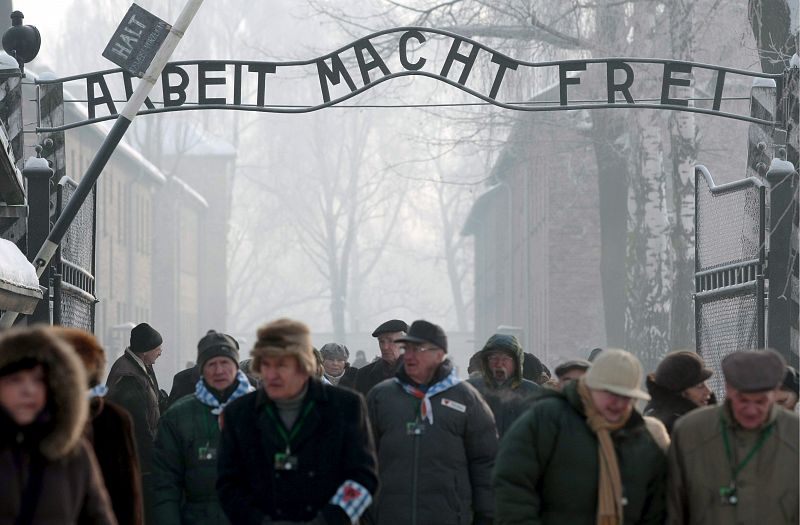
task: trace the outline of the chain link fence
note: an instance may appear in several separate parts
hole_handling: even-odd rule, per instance
[[[709,172],[702,166],[698,166],[695,175],[696,219],[695,270],[695,315],[697,351],[715,373],[708,383],[719,399],[724,398],[724,381],[720,365],[723,358],[732,352],[763,347],[765,312],[764,304],[765,222],[765,185],[757,179],[751,178],[719,186],[715,185]]]

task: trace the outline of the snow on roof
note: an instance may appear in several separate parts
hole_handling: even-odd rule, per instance
[[[31,314],[38,300],[43,298],[35,268],[26,258],[15,244],[5,239],[0,239],[0,309]]]

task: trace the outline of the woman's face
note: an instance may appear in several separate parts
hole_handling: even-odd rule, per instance
[[[45,407],[47,395],[44,370],[40,364],[33,368],[18,371],[0,378],[0,404],[18,425],[24,426],[32,423]]]

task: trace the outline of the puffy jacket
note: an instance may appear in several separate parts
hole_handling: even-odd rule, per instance
[[[220,505],[215,485],[217,477],[217,457],[220,435],[218,416],[211,413],[212,407],[202,404],[195,396],[185,396],[177,401],[161,418],[156,436],[153,462],[154,510],[158,525],[211,525],[228,523]]]
[[[431,398],[434,423],[422,422],[423,430],[420,434],[409,434],[408,423],[419,423],[420,401],[408,393],[393,378],[373,387],[368,397],[369,413],[377,448],[381,490],[370,516],[380,525],[464,525],[491,521],[493,500],[490,484],[490,475],[497,449],[497,435],[491,411],[475,388],[463,381]],[[450,362],[445,360],[431,384],[447,377],[452,369]],[[410,383],[402,368],[397,375]]]
[[[586,421],[576,382],[570,382],[561,393],[548,391],[524,414],[515,422],[502,441],[493,474],[493,484],[496,498],[495,525],[596,525],[598,481],[598,441]],[[666,457],[647,429],[642,417],[635,410],[624,427],[612,433],[618,460],[625,499],[624,524],[663,524],[665,517]]]

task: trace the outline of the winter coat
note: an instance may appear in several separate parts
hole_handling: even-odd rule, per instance
[[[670,525],[740,524],[745,525],[795,525],[799,522],[800,488],[798,466],[799,459],[798,446],[800,439],[798,416],[776,405],[772,407],[768,422],[775,426],[763,445],[736,478],[737,505],[724,503],[719,490],[730,486],[732,472],[726,455],[722,429],[723,424],[727,430],[734,458],[741,462],[756,443],[760,435],[760,430],[746,431],[734,422],[728,403],[718,406],[706,407],[693,411],[679,419],[674,427],[669,455],[668,521]]]
[[[523,377],[528,380],[535,382],[540,385],[547,381],[552,375],[548,367],[536,356],[530,353],[524,353],[524,358]]]
[[[687,413],[698,408],[698,406],[687,398],[683,397],[680,393],[669,390],[656,383],[651,376],[646,378],[646,385],[651,398],[646,406],[643,413],[647,416],[654,417],[662,422],[671,435],[675,420]],[[716,404],[716,399],[712,392],[709,404]]]
[[[28,481],[40,479],[38,491],[29,491],[32,513],[31,523],[35,525],[117,525],[97,461],[88,443],[83,437],[87,418],[86,381],[82,365],[75,353],[55,343],[51,345],[33,346],[17,345],[0,351],[0,369],[21,361],[34,360],[44,365],[48,404],[34,423],[20,427],[4,409],[0,408],[0,525],[13,525],[23,507],[23,494]],[[29,336],[42,340],[42,328],[30,329]],[[15,337],[27,337],[20,330]]]
[[[353,389],[367,396],[368,392],[376,385],[385,380],[393,377],[397,371],[402,365],[402,357],[392,364],[381,358],[359,369],[355,379]]]
[[[195,386],[200,377],[200,368],[196,365],[181,371],[174,375],[172,385],[167,402],[167,408],[171,407],[176,402],[183,397],[187,395],[194,394],[195,390]]]
[[[345,371],[336,386],[349,388],[354,389],[355,385],[356,379],[359,369],[353,367],[346,363]],[[329,381],[330,379],[329,375],[328,377]]]
[[[346,513],[330,501],[345,481],[353,480],[374,494],[377,487],[377,480],[374,447],[368,425],[365,402],[362,397],[351,391],[322,384],[319,380],[310,379],[305,400],[314,402],[292,443],[291,454],[297,458],[296,468],[289,470],[275,470],[275,454],[285,452],[285,444],[267,410],[267,406],[277,410],[262,387],[232,402],[225,408],[219,455],[217,488],[221,504],[230,521],[238,525],[261,525],[265,517],[275,520],[308,521],[321,512],[329,525],[351,523]]]
[[[130,413],[133,421],[134,435],[139,456],[141,471],[143,476],[149,475],[152,468],[153,443],[160,415],[158,386],[127,351],[115,361],[111,369],[106,383],[109,389],[107,399],[119,405]]]
[[[419,419],[420,400],[407,393],[397,381],[391,379],[381,383],[371,390],[368,396],[369,413],[377,448],[381,490],[370,514],[378,525],[463,525],[475,523],[489,523],[493,512],[493,498],[490,485],[490,475],[497,449],[497,435],[491,410],[475,388],[463,381],[432,397],[433,424]],[[436,372],[432,385],[447,377],[452,369],[449,359]],[[422,425],[422,433],[410,433],[408,424]],[[410,382],[401,367],[397,377]]]
[[[138,459],[133,434],[133,423],[130,415],[119,406],[100,397],[92,399],[90,404],[89,421],[86,426],[85,435],[93,447],[117,521],[121,525],[142,525],[142,499]]]
[[[498,433],[501,438],[516,419],[530,406],[531,398],[541,392],[541,387],[534,382],[523,378],[523,350],[518,344],[507,348],[512,354],[515,364],[515,370],[513,376],[503,385],[498,384],[490,372],[488,364],[488,355],[499,348],[492,341],[493,337],[479,353],[481,373],[469,378],[467,381],[479,391],[490,407],[494,416]]]
[[[515,422],[502,441],[493,474],[496,508],[495,525],[519,524],[532,525],[595,525],[597,517],[598,473],[598,439],[588,426],[576,382],[570,382],[561,393],[547,391]],[[624,524],[663,524],[665,517],[666,461],[665,454],[648,431],[642,417],[635,410],[624,427],[611,433],[615,446],[626,503],[624,507]]]
[[[212,413],[212,407],[205,405],[192,395],[181,398],[162,416],[156,437],[153,464],[154,480],[154,514],[159,525],[223,525],[228,523],[220,505],[216,489],[218,451],[220,434],[218,416]]]

